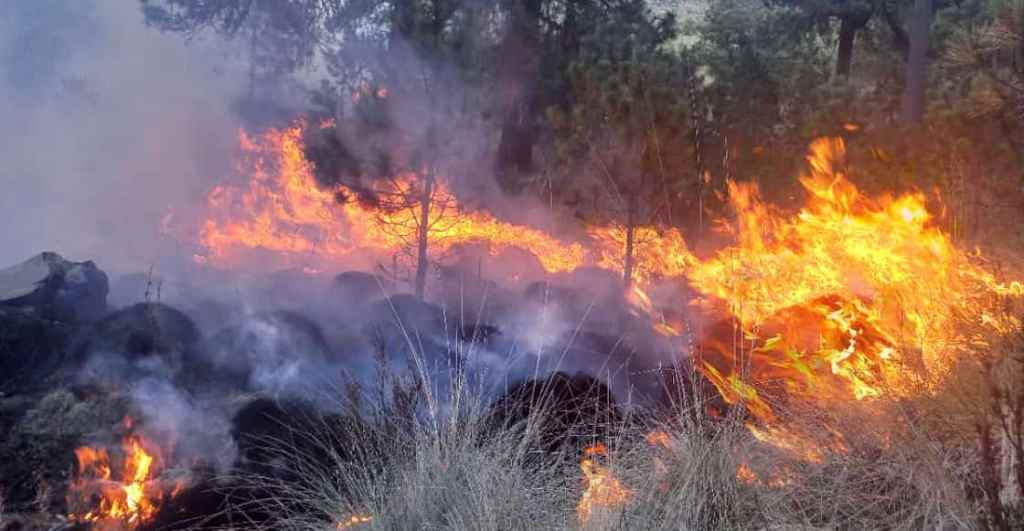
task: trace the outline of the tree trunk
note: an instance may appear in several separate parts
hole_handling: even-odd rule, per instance
[[[905,124],[911,125],[920,123],[923,119],[926,105],[926,86],[928,53],[931,21],[932,15],[932,0],[916,0],[911,13],[910,30],[910,47],[905,74],[905,87],[902,103],[902,118]]]
[[[634,256],[637,200],[635,193],[628,196],[626,231],[626,244],[624,260],[623,279],[624,287],[628,289],[632,283],[634,264]]]
[[[434,183],[433,174],[428,171],[424,181],[423,194],[420,199],[420,217],[417,232],[417,254],[415,284],[415,296],[422,301],[425,295],[426,280],[429,263],[428,256],[429,231],[431,207],[431,201]]]
[[[839,37],[839,44],[836,65],[836,77],[846,80],[849,76],[852,61],[853,47],[857,30],[851,17],[843,17],[841,21]]]
[[[519,186],[519,177],[533,168],[533,153],[534,137],[532,124],[537,77],[539,73],[538,60],[539,56],[541,0],[510,0],[509,5],[509,22],[507,32],[501,47],[501,82],[504,89],[502,127],[495,163],[500,184],[508,190],[517,190]]]

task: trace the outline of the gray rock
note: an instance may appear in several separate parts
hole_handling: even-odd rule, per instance
[[[43,317],[70,323],[92,322],[100,318],[107,310],[107,297],[109,286],[107,275],[91,261],[71,262],[52,252],[44,252],[23,262],[0,271],[0,306],[32,308]]]

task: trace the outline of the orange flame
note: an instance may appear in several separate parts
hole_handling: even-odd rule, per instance
[[[633,268],[633,277],[638,283],[645,284],[657,279],[683,277],[696,261],[689,249],[679,229],[650,226],[639,226],[634,229]],[[626,233],[622,227],[590,227],[587,232],[595,242],[595,251],[597,255],[597,266],[614,271],[623,271],[625,263]]]
[[[577,516],[582,525],[588,522],[597,508],[612,509],[621,507],[627,503],[632,496],[632,492],[617,479],[606,466],[599,464],[595,457],[608,455],[608,447],[603,443],[598,443],[584,449],[584,457],[579,464],[583,473],[586,487],[577,505]]]
[[[340,531],[358,526],[362,524],[371,522],[374,517],[367,515],[353,515],[337,523],[336,530]]]
[[[355,201],[339,202],[337,198],[355,195],[342,186],[329,190],[316,184],[312,165],[304,156],[303,123],[299,122],[285,129],[270,129],[256,138],[240,132],[240,145],[245,155],[238,170],[250,177],[246,187],[217,186],[208,194],[207,203],[213,213],[203,224],[199,242],[209,251],[202,261],[229,264],[238,259],[238,251],[246,249],[260,249],[304,262],[312,258],[333,263],[368,252],[390,257],[407,247],[414,237],[419,222],[417,210],[410,208],[374,208]],[[460,245],[485,243],[492,256],[510,247],[524,249],[534,254],[547,272],[571,271],[584,263],[584,248],[578,243],[566,244],[536,229],[501,221],[483,212],[464,211],[445,184],[437,181],[429,198],[435,221],[429,228],[431,250],[440,254]],[[391,195],[415,196],[416,176],[411,174],[396,178]]]
[[[68,502],[71,508],[84,508],[69,515],[73,520],[93,522],[107,527],[132,529],[152,518],[165,498],[164,486],[156,477],[163,466],[157,454],[150,449],[153,445],[138,435],[130,435],[123,440],[121,450],[125,456],[118,472],[121,479],[113,480],[110,456],[107,450],[84,446],[75,450],[78,467],[77,477],[69,489]],[[183,486],[179,482],[171,491],[176,492]]]
[[[873,199],[862,195],[840,170],[845,151],[841,139],[823,139],[811,144],[810,172],[800,180],[810,196],[806,206],[794,216],[784,216],[760,200],[756,186],[731,182],[728,186],[737,222],[723,226],[738,242],[705,261],[695,261],[686,274],[695,288],[704,295],[704,310],[724,309],[725,320],[706,332],[697,366],[729,403],[743,403],[762,427],[751,426],[756,437],[814,460],[821,457],[812,444],[779,427],[777,411],[764,391],[777,388],[788,397],[826,407],[848,400],[868,400],[883,396],[902,396],[932,388],[949,371],[962,352],[979,339],[963,336],[957,323],[966,318],[1003,330],[1019,327],[1017,320],[996,319],[986,310],[996,296],[1021,296],[1020,283],[1002,284],[985,267],[979,257],[959,250],[947,235],[930,224],[931,216],[920,193]],[[842,450],[842,439],[828,433],[832,448]]]
[[[841,139],[821,139],[810,145],[809,170],[800,180],[809,197],[801,211],[789,216],[762,201],[756,185],[728,181],[729,200],[736,219],[719,227],[736,242],[705,259],[693,255],[678,229],[641,226],[634,231],[634,276],[640,286],[664,278],[685,277],[701,296],[699,309],[722,320],[699,333],[701,349],[695,356],[696,368],[715,386],[726,402],[744,405],[754,419],[749,423],[753,436],[810,460],[820,459],[824,449],[843,451],[843,438],[827,428],[811,440],[786,428],[777,403],[782,397],[827,409],[843,402],[905,396],[934,388],[968,349],[983,345],[987,338],[962,332],[964,318],[1004,335],[1022,324],[993,310],[997,298],[1024,296],[1024,284],[1001,283],[980,255],[959,249],[948,235],[934,225],[923,193],[867,197],[842,172],[846,149]],[[368,254],[391,256],[407,248],[418,219],[411,209],[373,207],[335,199],[351,191],[318,187],[303,152],[302,122],[281,130],[271,129],[254,139],[243,132],[239,140],[246,156],[242,169],[250,178],[246,188],[220,186],[210,192],[207,203],[216,212],[204,224],[200,240],[209,253],[196,259],[208,263],[230,263],[243,249],[262,249],[305,262],[311,256],[330,263]],[[565,243],[537,229],[503,222],[484,212],[465,212],[442,180],[437,182],[430,199],[431,208],[443,221],[430,226],[430,248],[439,254],[464,244],[485,243],[492,255],[513,246],[533,253],[547,272],[569,272],[587,263],[588,255],[581,243]],[[620,227],[590,227],[587,232],[597,266],[621,271],[625,264],[626,232]],[[399,194],[415,194],[419,176],[406,174],[393,183]],[[627,294],[634,309],[649,311],[654,307],[640,287]],[[679,335],[683,323],[661,323],[654,331],[666,336]],[[603,469],[587,458],[586,470],[598,477]]]
[[[736,479],[744,483],[751,484],[757,483],[759,479],[756,473],[748,466],[744,463],[742,463],[737,467],[736,474]]]

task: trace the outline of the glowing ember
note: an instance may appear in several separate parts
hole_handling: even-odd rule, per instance
[[[579,464],[583,473],[586,487],[577,506],[577,514],[580,522],[585,523],[590,520],[596,508],[613,509],[624,506],[632,496],[632,492],[617,479],[606,466],[597,463],[597,456],[608,456],[608,447],[601,442],[584,449],[584,457]]]
[[[91,522],[104,528],[116,529],[133,528],[150,519],[156,512],[165,496],[164,485],[156,478],[162,466],[157,454],[149,448],[153,446],[139,435],[129,435],[122,443],[123,462],[116,470],[119,479],[115,479],[108,450],[89,447],[81,447],[75,450],[78,467],[77,476],[69,490],[68,500],[69,506],[77,510],[69,516],[74,520]],[[182,485],[178,484],[172,489],[176,493]]]
[[[203,224],[199,242],[209,251],[204,260],[229,265],[238,258],[237,251],[244,249],[259,249],[304,262],[314,258],[330,263],[368,252],[389,258],[403,251],[413,239],[419,221],[417,209],[376,207],[355,201],[338,202],[338,197],[355,197],[347,188],[327,189],[317,185],[311,163],[304,157],[303,123],[299,122],[286,129],[270,129],[255,138],[241,131],[240,144],[244,155],[238,171],[250,177],[246,187],[218,186],[206,198],[212,214]],[[532,252],[548,272],[572,271],[584,263],[584,248],[579,243],[565,244],[536,229],[500,221],[485,213],[463,211],[446,185],[438,180],[433,187],[430,200],[433,219],[439,220],[429,228],[431,251],[443,254],[455,246],[484,243],[493,255],[513,246]],[[388,196],[416,195],[415,175],[404,175],[389,183]]]
[[[342,521],[337,523],[336,529],[338,531],[352,528],[362,524],[371,522],[373,520],[372,516],[364,515],[353,515]]]

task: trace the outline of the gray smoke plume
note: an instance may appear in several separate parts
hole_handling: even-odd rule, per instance
[[[228,171],[238,123],[230,112],[232,100],[239,91],[237,64],[230,45],[210,39],[186,43],[177,35],[166,35],[145,26],[137,1],[107,1],[19,0],[0,4],[0,138],[0,190],[0,263],[15,263],[42,250],[58,250],[70,257],[93,257],[107,270],[143,269],[171,250],[173,243],[159,235],[161,219],[171,205],[194,203],[204,195],[211,175]]]

